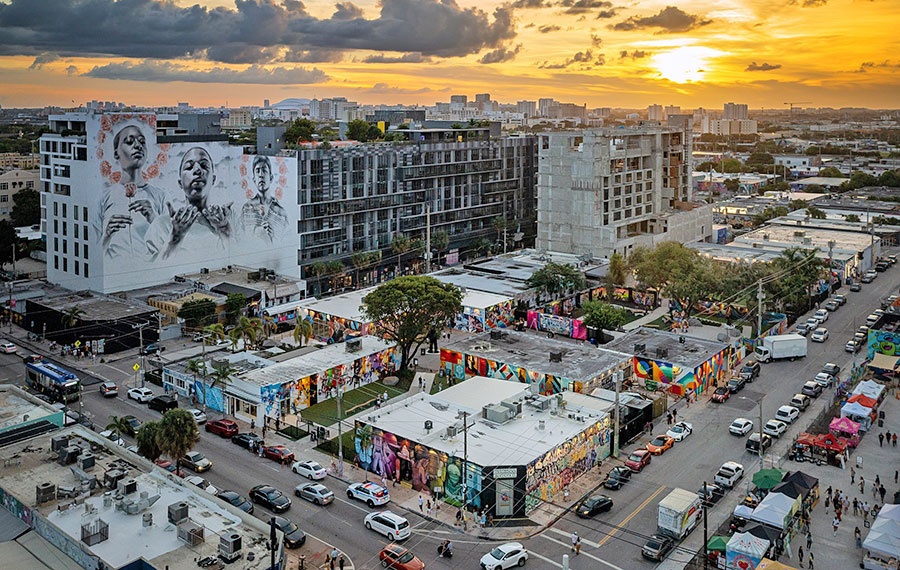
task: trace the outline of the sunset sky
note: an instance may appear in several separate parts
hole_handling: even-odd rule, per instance
[[[109,0],[0,0],[0,103],[4,107],[66,106],[94,99],[119,101],[140,105],[172,105],[181,100],[196,105],[261,105],[263,99],[344,97],[364,103],[435,103],[457,93],[490,92],[494,99],[506,102],[547,97],[586,105],[637,108],[653,103],[715,108],[727,101],[747,102],[753,108],[784,108],[784,101],[804,102],[803,107],[844,107],[900,108],[900,0],[731,0],[618,2],[603,0],[512,0],[508,1],[398,0],[339,2],[284,0],[199,1]]]

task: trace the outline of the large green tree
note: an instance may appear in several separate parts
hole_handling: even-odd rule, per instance
[[[653,248],[636,248],[629,258],[638,281],[649,287],[660,289],[664,296],[676,300],[689,316],[693,304],[700,299],[708,298],[710,291],[715,290],[717,279],[720,273],[710,260],[699,255],[698,252],[678,242],[664,242]]]
[[[193,415],[186,410],[177,408],[165,412],[159,426],[158,438],[161,450],[175,462],[178,472],[180,472],[181,459],[195,446],[199,439],[199,431]]]
[[[189,300],[184,303],[179,310],[177,316],[185,320],[185,326],[190,329],[197,329],[202,323],[207,322],[209,318],[216,313],[216,305],[212,300],[206,299]]]
[[[12,198],[13,202],[13,207],[10,215],[12,223],[15,227],[30,226],[40,223],[40,195],[38,191],[34,189],[23,189],[14,194]]]
[[[810,296],[810,287],[825,275],[826,263],[817,257],[816,250],[796,248],[791,248],[783,251],[770,265],[770,277],[763,282],[767,297],[767,302],[780,311],[802,311],[808,309]]]
[[[619,253],[613,253],[609,259],[609,266],[606,278],[606,283],[607,287],[620,287],[624,285],[627,277],[628,266],[624,257]]]
[[[401,369],[408,369],[411,354],[415,353],[426,340],[428,333],[432,330],[441,331],[462,309],[462,292],[453,285],[443,283],[429,276],[405,276],[396,278],[378,287],[363,298],[362,309],[368,320],[376,324],[381,335],[385,338],[396,343],[401,351]]]
[[[156,461],[163,455],[164,451],[161,445],[160,434],[160,422],[151,421],[141,425],[137,431],[135,438],[138,449],[138,453],[152,462]]]
[[[369,134],[370,124],[364,120],[360,119],[356,119],[349,122],[347,128],[346,135],[348,139],[361,142],[365,142],[369,140]]]
[[[583,273],[573,265],[550,262],[530,276],[526,282],[527,287],[534,288],[551,296],[555,297],[567,291],[579,291],[585,287],[585,279]]]
[[[246,296],[242,293],[232,293],[227,295],[225,304],[226,320],[227,324],[235,324],[242,313],[247,304]]]
[[[294,144],[302,142],[308,142],[313,140],[313,136],[316,132],[316,124],[310,120],[305,118],[301,118],[294,121],[291,125],[285,132],[284,137],[286,141]]]
[[[614,306],[610,304],[595,300],[586,302],[582,305],[583,313],[582,319],[585,324],[590,327],[602,330],[614,330],[628,322],[628,312],[624,309]]]
[[[844,176],[838,168],[829,166],[823,168],[818,172],[818,176],[823,177],[844,178]]]

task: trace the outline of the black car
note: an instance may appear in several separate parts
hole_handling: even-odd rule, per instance
[[[284,546],[290,549],[301,547],[305,543],[306,537],[305,533],[292,521],[282,517],[275,516],[270,519],[275,521],[275,526],[281,530],[284,534]]]
[[[674,542],[671,538],[658,534],[652,535],[642,548],[642,557],[656,561],[660,561],[674,548]]]
[[[597,514],[611,510],[614,501],[609,497],[605,495],[595,495],[581,501],[576,508],[576,515],[582,518],[590,518]]]
[[[841,369],[839,365],[829,362],[824,365],[822,371],[835,377],[838,377]]]
[[[154,343],[150,343],[142,348],[139,353],[143,355],[148,355],[157,354],[165,349]]]
[[[239,433],[231,437],[231,442],[246,449],[250,449],[252,441],[257,445],[262,444],[263,440],[259,435],[251,432]]]
[[[257,485],[251,489],[249,495],[251,500],[255,503],[260,504],[275,512],[284,512],[290,508],[291,504],[291,499],[275,488],[269,485]]]
[[[730,392],[735,393],[743,389],[746,381],[743,377],[739,376],[733,376],[728,382],[727,387]]]
[[[172,397],[165,395],[161,395],[153,398],[148,402],[148,408],[163,413],[169,410],[178,408],[177,401]]]
[[[135,434],[141,425],[141,421],[132,415],[127,415],[122,418],[131,426],[131,427]]]
[[[630,479],[632,472],[630,469],[622,466],[617,466],[612,469],[603,483],[603,485],[606,489],[615,490],[620,488]]]
[[[236,492],[228,490],[224,490],[217,493],[216,496],[220,498],[248,514],[252,514],[254,510],[254,506],[248,499]]]
[[[708,483],[705,487],[701,486],[697,492],[698,497],[705,501],[707,507],[711,506],[718,502],[725,494],[725,489],[717,484]]]
[[[748,382],[752,382],[755,378],[759,376],[761,369],[761,364],[757,361],[751,361],[744,364],[739,373],[740,377],[744,378]]]

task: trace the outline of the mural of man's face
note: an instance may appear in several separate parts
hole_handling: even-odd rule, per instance
[[[114,157],[119,161],[122,168],[127,170],[139,167],[144,161],[146,153],[146,138],[137,126],[129,126],[122,129],[115,138],[114,145]]]
[[[270,164],[267,160],[257,160],[253,167],[253,175],[254,181],[260,194],[266,194],[270,188],[271,182],[273,177]]]
[[[215,177],[212,159],[206,150],[200,147],[194,147],[186,152],[181,163],[179,184],[189,201],[205,201],[208,195],[208,190],[215,182]]]

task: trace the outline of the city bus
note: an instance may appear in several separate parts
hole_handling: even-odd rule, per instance
[[[81,386],[81,381],[76,375],[54,364],[40,361],[26,363],[26,385],[33,390],[42,393],[55,402],[68,403],[78,399]]]

